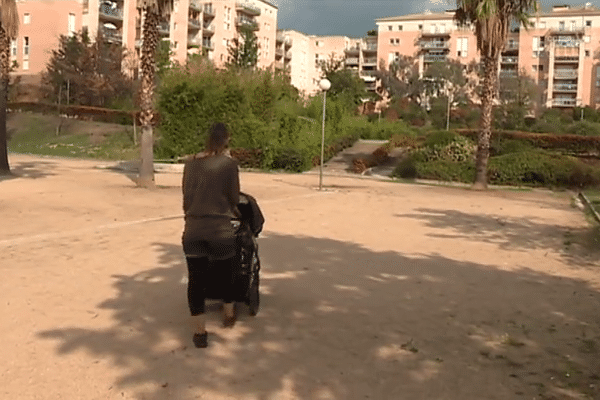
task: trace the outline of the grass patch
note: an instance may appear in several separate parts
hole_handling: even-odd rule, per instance
[[[61,128],[61,134],[57,135],[58,117],[29,114],[21,117],[17,126],[10,130],[10,138],[8,142],[8,147],[10,152],[65,157],[98,159],[109,160],[133,160],[139,158],[139,150],[133,142],[131,133],[124,127],[117,129],[113,126],[103,126],[96,122],[87,123],[83,121],[64,120],[64,124]]]

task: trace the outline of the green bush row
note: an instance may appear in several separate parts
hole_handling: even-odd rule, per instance
[[[499,185],[563,187],[579,188],[592,187],[600,185],[600,167],[595,167],[585,164],[573,157],[556,154],[540,149],[536,149],[490,157],[488,167],[488,183]],[[433,161],[420,161],[409,155],[395,169],[393,175],[400,178],[414,179],[415,178],[472,183],[475,177],[475,164],[473,160],[457,162],[446,159],[441,159]]]

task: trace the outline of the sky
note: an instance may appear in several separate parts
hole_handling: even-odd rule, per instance
[[[339,35],[353,37],[360,37],[365,36],[367,31],[376,28],[375,19],[421,12],[428,10],[432,12],[455,8],[456,4],[455,0],[267,0],[278,6],[278,29],[293,29],[307,34],[320,35]],[[583,5],[587,1],[600,8],[600,0],[542,0],[542,7],[545,8],[555,4]]]

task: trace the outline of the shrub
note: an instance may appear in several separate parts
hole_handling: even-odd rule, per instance
[[[459,136],[453,131],[439,130],[438,131],[434,131],[427,135],[424,146],[428,147],[445,146],[449,144]]]
[[[416,163],[413,157],[407,156],[401,160],[399,164],[397,165],[392,173],[392,177],[393,176],[406,179],[414,179],[418,177]]]
[[[521,152],[525,151],[529,151],[533,149],[532,143],[523,140],[513,139],[507,139],[503,140],[496,137],[491,146],[491,154],[494,156]]]
[[[474,181],[475,175],[475,167],[474,162],[470,161],[461,162],[457,162],[445,160],[436,160],[438,161],[426,162],[415,162],[417,177],[424,179],[428,179],[444,181],[453,181],[470,183]]]
[[[586,136],[600,136],[600,123],[596,123],[587,121],[588,120],[582,120],[584,121],[579,121],[573,124],[569,129],[569,133],[577,135]]]
[[[547,186],[554,187],[558,186],[579,187],[600,184],[598,169],[584,164],[572,157],[558,155],[542,150],[534,150],[508,154],[490,158],[488,168],[489,182],[495,184],[539,186]]]
[[[305,168],[305,158],[303,154],[298,150],[293,148],[283,148],[277,150],[273,158],[272,167],[274,169],[282,169],[287,171],[296,172],[302,172]]]
[[[238,148],[231,150],[231,156],[236,159],[239,163],[240,167],[245,168],[261,168],[263,164],[263,151],[260,149],[250,149]]]

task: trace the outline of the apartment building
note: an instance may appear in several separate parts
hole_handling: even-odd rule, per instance
[[[39,1],[17,0],[17,5],[20,25],[17,38],[11,42],[10,56],[12,62],[18,63],[14,73],[21,77],[26,99],[33,100],[38,95],[33,88],[39,84],[39,74],[44,71],[51,55],[50,50],[57,47],[59,35],[67,35],[82,29],[82,7],[79,0],[51,0]]]
[[[15,73],[23,77],[23,82],[39,84],[40,73],[44,71],[52,50],[57,48],[59,36],[72,34],[85,29],[93,40],[100,33],[106,42],[126,47],[128,55],[124,69],[137,68],[142,37],[142,13],[136,6],[136,0],[16,0],[20,23],[18,38],[11,43],[11,58],[19,64]],[[228,61],[228,47],[238,34],[240,26],[248,26],[255,32],[260,46],[258,64],[259,69],[273,67],[275,57],[278,7],[265,0],[213,0],[209,1],[189,0],[175,0],[173,12],[158,25],[163,40],[170,41],[174,59],[183,65],[190,54],[203,52],[220,68]]]
[[[375,73],[377,65],[377,37],[357,38],[352,38],[344,36],[325,36],[309,35],[293,30],[280,31],[280,39],[289,41],[289,46],[285,50],[285,64],[275,64],[285,67],[290,74],[291,82],[302,93],[307,96],[314,95],[320,91],[318,84],[322,77],[321,63],[330,61],[332,57],[336,60],[341,61],[343,66],[353,70],[365,81],[368,90],[375,90]],[[282,55],[283,50],[279,50]]]
[[[519,72],[525,72],[539,85],[542,101],[546,106],[559,108],[581,106],[600,107],[600,72],[598,55],[600,51],[600,10],[589,3],[585,7],[555,6],[548,12],[541,12],[531,18],[532,28],[526,29],[517,26],[512,29],[500,58],[500,78],[516,77]],[[476,38],[472,29],[458,26],[454,20],[454,10],[441,13],[426,13],[378,19],[378,67],[387,66],[401,55],[415,57],[416,65],[420,74],[433,62],[444,62],[450,59],[457,60],[464,64],[480,61],[476,45]]]

